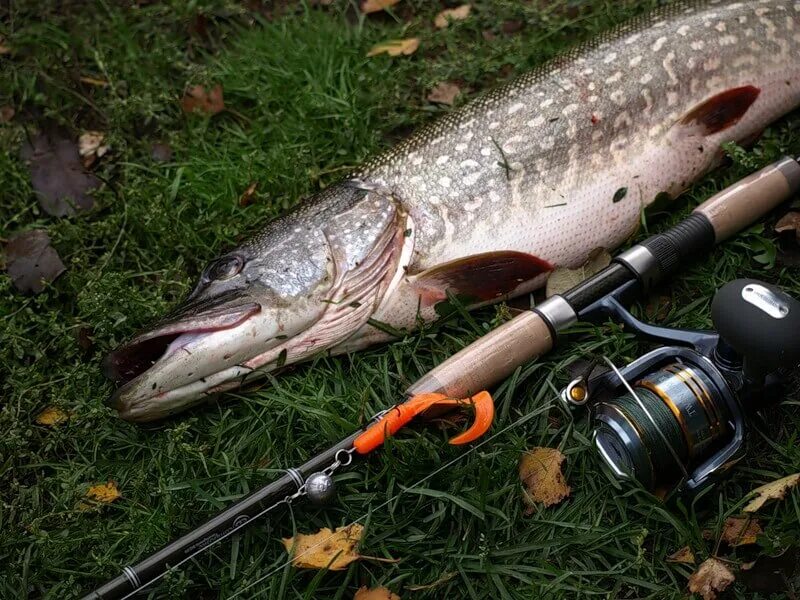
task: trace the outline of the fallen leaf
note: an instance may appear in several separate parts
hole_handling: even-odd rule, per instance
[[[697,570],[690,577],[688,586],[690,591],[698,594],[706,600],[715,600],[717,597],[717,593],[723,592],[735,579],[734,575],[723,562],[711,556],[701,564]]]
[[[506,20],[501,24],[501,29],[505,34],[510,35],[516,34],[522,30],[524,26],[523,22],[519,20]]]
[[[793,231],[797,238],[798,242],[800,242],[800,212],[789,212],[778,221],[774,227],[775,231],[779,233]]]
[[[452,105],[454,103],[455,99],[460,93],[460,89],[458,85],[447,82],[441,82],[434,87],[428,95],[427,98],[430,102]]]
[[[361,5],[361,9],[362,13],[367,14],[383,11],[384,10],[399,3],[401,0],[364,0]]]
[[[561,465],[565,458],[559,450],[545,447],[537,447],[524,453],[521,459],[519,467],[519,475],[526,492],[524,496],[525,503],[529,506],[530,513],[537,502],[547,507],[560,503],[571,494],[571,488],[567,485],[561,469]]]
[[[750,513],[758,511],[761,507],[769,501],[783,499],[788,491],[797,486],[800,481],[800,473],[796,473],[761,486],[752,491],[758,496],[743,508],[743,512]]]
[[[200,85],[196,85],[186,90],[181,101],[181,107],[186,114],[198,113],[210,116],[217,114],[225,109],[222,86],[218,84],[209,90]]]
[[[82,165],[77,145],[70,140],[62,137],[55,133],[41,133],[33,139],[32,143],[26,142],[22,149],[22,158],[28,162],[31,173],[32,186],[44,211],[53,216],[71,215],[78,211],[90,209],[93,205],[93,200],[88,192],[99,187],[100,181],[92,174],[87,172]]]
[[[392,40],[373,46],[367,54],[368,58],[385,53],[390,56],[411,55],[418,49],[420,42],[418,38],[406,38],[408,39]]]
[[[96,507],[101,504],[107,504],[113,502],[122,496],[114,481],[109,480],[107,483],[90,486],[86,492],[85,497],[85,501],[80,502],[77,507],[81,510],[89,510]]]
[[[19,234],[11,238],[5,248],[6,262],[6,269],[15,287],[23,293],[39,293],[44,290],[45,284],[53,281],[63,273],[66,269],[57,252],[50,244],[50,238],[44,230],[31,230]]]
[[[393,593],[385,587],[369,588],[362,586],[355,594],[353,600],[401,600],[399,595]]]
[[[239,206],[244,207],[249,206],[253,201],[254,196],[257,188],[258,182],[252,182],[245,190],[241,195],[239,199]]]
[[[0,36],[0,55],[6,55],[10,53],[11,53],[11,49],[7,44],[5,38],[2,36]]]
[[[359,524],[354,524],[344,527],[339,527],[333,532],[327,527],[314,534],[300,534],[282,540],[287,552],[293,553],[292,564],[296,567],[317,569],[342,570],[351,563],[361,558],[355,549],[363,534],[363,526]]]
[[[685,564],[695,564],[696,560],[692,550],[689,546],[685,546],[672,554],[666,558],[666,562],[670,563]]]
[[[763,531],[757,519],[750,516],[740,516],[736,517],[728,517],[724,523],[721,538],[725,542],[731,546],[738,546],[754,544],[757,540],[757,535],[763,533]]]
[[[9,105],[4,105],[0,107],[0,123],[6,123],[11,121],[16,113],[14,108]]]
[[[151,145],[151,157],[154,161],[162,163],[169,162],[172,158],[172,150],[170,146],[164,143],[157,142]]]
[[[451,21],[458,21],[465,20],[469,15],[471,11],[471,4],[465,4],[455,8],[443,10],[436,15],[434,19],[434,24],[436,28],[442,29],[448,27]]]
[[[596,273],[608,266],[611,260],[611,255],[603,248],[597,248],[591,252],[587,260],[584,265],[576,269],[570,269],[562,267],[556,268],[550,275],[547,281],[546,290],[546,296],[549,297],[556,294],[560,294],[569,290]]]
[[[105,136],[104,132],[94,131],[88,131],[80,135],[78,142],[78,148],[79,154],[83,159],[83,163],[84,167],[88,168],[99,158],[105,155],[109,149],[109,146],[104,144]]]
[[[54,427],[68,420],[70,415],[56,406],[48,406],[38,414],[35,420],[37,424],[50,427]]]

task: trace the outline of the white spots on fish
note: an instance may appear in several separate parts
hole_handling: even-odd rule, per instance
[[[794,11],[796,12],[800,12],[800,2],[798,2],[794,4]]]
[[[769,14],[771,10],[770,7],[760,7],[755,9],[755,15],[759,17],[763,17],[764,15]]]
[[[613,126],[614,129],[617,130],[623,129],[631,126],[633,122],[631,117],[628,111],[623,111],[614,119]]]
[[[715,90],[720,88],[725,83],[725,79],[723,77],[715,76],[708,78],[705,83],[708,90]]]
[[[648,133],[650,137],[654,138],[658,137],[661,133],[663,129],[663,125],[661,124],[657,124],[650,128],[649,132]]]
[[[748,54],[744,54],[746,55],[741,55],[734,59],[733,63],[732,63],[735,68],[740,68],[746,66],[753,66],[757,64],[757,60],[755,56]]]
[[[459,124],[459,129],[471,128],[474,123],[475,123],[475,119],[473,118],[463,123]]]
[[[464,186],[470,187],[474,185],[478,182],[482,175],[482,171],[476,171],[467,175],[462,178],[462,182]]]
[[[724,21],[720,21],[714,27],[718,32],[723,33],[727,31],[727,27],[725,22]]]
[[[722,63],[720,56],[712,56],[704,61],[703,66],[704,71],[708,72],[712,72],[720,68]]]
[[[696,40],[691,42],[690,47],[692,50],[699,51],[703,50],[705,46],[705,41],[703,40]]]
[[[748,28],[744,30],[744,33],[745,37],[750,38],[754,36],[754,32],[755,33],[753,28]]]
[[[605,80],[606,85],[607,84],[612,84],[616,83],[620,81],[622,77],[622,73],[621,71],[617,71],[612,75]]]
[[[486,156],[490,156],[492,151],[491,149],[487,147],[484,147],[480,149],[480,151],[481,155]]]
[[[609,64],[613,62],[617,59],[618,55],[616,52],[612,52],[610,53],[604,57],[603,61],[605,64]]]
[[[586,68],[580,73],[585,76],[589,76],[593,74],[594,73],[594,69],[590,68]]]
[[[587,86],[587,90],[592,91],[596,90],[596,86],[594,82],[590,82]]]
[[[410,183],[415,184],[415,185],[421,183],[423,178],[419,175],[415,175],[410,178]]]
[[[545,100],[540,104],[540,108],[545,109],[552,105],[554,102],[554,100],[550,98]]]
[[[563,108],[562,113],[564,116],[568,116],[576,111],[579,107],[580,106],[576,103],[571,103],[569,104]]]
[[[474,131],[468,131],[463,137],[463,139],[466,143],[467,142],[471,141],[474,136]]]
[[[664,45],[668,40],[667,36],[662,36],[657,39],[655,43],[650,47],[653,52],[657,52],[661,50]]]
[[[739,39],[734,35],[726,35],[722,36],[718,39],[718,43],[721,47],[732,45],[736,45]]]
[[[446,188],[450,187],[451,183],[451,179],[450,178],[446,176],[441,176],[443,177],[439,178],[438,182],[441,187]]]
[[[795,27],[795,21],[794,17],[787,15],[785,19],[786,27],[787,31],[793,31]]]
[[[521,102],[520,102],[513,104],[508,110],[506,114],[511,115],[525,108],[525,104]]]
[[[673,62],[675,59],[675,53],[672,51],[670,51],[663,60],[662,65],[669,78],[671,83],[675,85],[679,83],[679,81],[677,77],[673,66]]]
[[[496,191],[492,190],[491,189],[488,193],[488,197],[491,202],[496,202],[500,201],[501,197],[500,196]]]
[[[627,45],[633,44],[637,42],[641,37],[641,33],[636,33],[626,38],[625,43]]]
[[[450,158],[449,155],[441,155],[435,161],[437,165],[443,165],[448,162]]]
[[[545,136],[540,142],[540,148],[546,151],[551,150],[555,144],[555,140],[553,136]]]
[[[677,31],[678,34],[684,37],[688,34],[691,29],[689,25],[682,25]]]
[[[475,198],[472,202],[468,202],[463,205],[463,208],[468,212],[473,212],[482,206],[483,202],[483,198]]]
[[[748,20],[747,16],[744,15],[740,15],[738,18],[738,22],[741,24],[746,24]]]
[[[480,163],[472,159],[466,159],[460,163],[461,168],[466,169],[478,168],[480,167]]]
[[[664,20],[662,20],[657,22],[652,25],[653,28],[661,28],[665,26],[666,25],[666,21]]]
[[[488,126],[488,129],[492,130],[496,129],[500,126],[500,122],[496,121],[492,121]]]
[[[532,128],[539,127],[545,123],[545,118],[540,115],[533,118],[535,119],[529,120],[526,124],[527,126]]]
[[[626,97],[623,90],[616,90],[609,95],[610,99],[615,103],[620,106],[624,106],[626,103]]]
[[[414,166],[418,166],[422,164],[423,160],[422,156],[416,155],[411,161]]]
[[[468,148],[468,144],[464,143],[460,143],[455,146],[455,150],[458,152],[462,152],[466,150]]]
[[[678,93],[674,91],[667,91],[667,105],[671,107],[677,105],[679,101],[679,97],[680,97]]]
[[[441,201],[440,197],[436,195],[430,195],[428,199],[429,203],[433,205],[439,205]]]
[[[592,134],[592,139],[594,142],[598,142],[604,137],[604,133],[602,129],[595,129]]]
[[[596,103],[599,99],[600,98],[596,95],[592,95],[588,97],[588,101],[591,103]]]
[[[649,73],[644,73],[646,74],[643,74],[639,81],[641,85],[645,85],[649,83],[653,80],[653,76]]]
[[[697,62],[696,57],[692,56],[691,55],[687,61],[687,67],[688,69],[693,71],[696,67],[697,66]]]
[[[629,66],[632,67],[636,67],[641,63],[643,59],[643,55],[637,55],[632,58],[629,62]]]

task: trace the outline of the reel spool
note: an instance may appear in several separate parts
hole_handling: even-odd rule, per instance
[[[800,303],[773,286],[753,280],[736,280],[719,289],[712,304],[712,320],[718,332],[701,332],[662,328],[638,321],[614,298],[606,298],[588,311],[585,318],[613,317],[642,338],[668,344],[650,352],[623,368],[617,368],[609,361],[610,369],[599,375],[576,379],[561,393],[562,400],[572,409],[589,407],[594,428],[594,444],[607,470],[618,479],[634,479],[650,491],[668,491],[676,487],[683,491],[696,492],[715,481],[742,456],[747,424],[746,415],[781,397],[780,387],[786,370],[800,364]]]

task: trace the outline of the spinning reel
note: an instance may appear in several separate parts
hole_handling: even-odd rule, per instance
[[[754,413],[782,398],[782,385],[790,369],[800,365],[800,302],[770,284],[742,278],[719,288],[712,304],[712,321],[716,331],[704,332],[659,327],[636,320],[613,295],[602,299],[581,316],[589,320],[612,318],[639,337],[663,345],[619,369],[608,360],[608,369],[597,374],[596,364],[566,387],[560,396],[570,409],[590,409],[594,429],[593,442],[610,474],[620,479],[634,478],[650,491],[665,492],[675,489],[694,494],[717,480],[743,456],[748,423]]]

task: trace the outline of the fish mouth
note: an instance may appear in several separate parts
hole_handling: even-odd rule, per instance
[[[166,361],[177,351],[212,334],[237,327],[261,311],[261,305],[256,302],[220,305],[216,301],[213,305],[207,302],[184,305],[153,328],[136,336],[107,355],[103,364],[103,370],[105,375],[120,386],[111,398],[111,405],[120,410],[120,401],[126,392],[147,376],[149,372]]]

